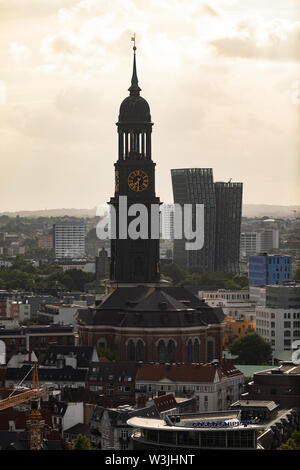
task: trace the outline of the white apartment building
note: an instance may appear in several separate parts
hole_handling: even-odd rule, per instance
[[[84,223],[80,222],[72,222],[68,223],[61,223],[53,225],[53,244],[55,252],[55,256],[58,258],[81,258],[85,256],[85,227]]]
[[[281,351],[286,350],[293,350],[293,342],[300,340],[300,309],[292,309],[272,308],[257,306],[256,313],[256,332],[262,336],[265,340],[271,344],[273,350]]]
[[[261,305],[256,305],[256,332],[262,336],[267,341],[271,344],[272,349],[278,351],[298,349],[294,343],[300,340],[300,284],[290,282],[283,285],[278,285],[266,286],[266,301],[265,306]]]
[[[220,289],[216,291],[199,291],[198,296],[206,302],[209,306],[214,307],[221,307],[225,316],[234,318],[235,319],[241,319],[251,321],[255,321],[255,303],[249,300],[249,291],[232,291]]]
[[[81,308],[85,308],[87,304],[86,301],[78,301],[78,303],[70,305],[56,305],[46,304],[41,306],[37,313],[38,321],[42,324],[46,323],[50,324],[73,325],[76,331],[78,326],[74,317],[77,311]]]
[[[240,257],[243,258],[263,252],[269,252],[273,250],[279,248],[279,229],[266,229],[259,232],[242,232],[240,239]]]
[[[239,398],[243,388],[244,378],[243,374],[232,366],[226,367],[216,365],[204,364],[143,364],[138,371],[136,378],[136,387],[137,393],[145,393],[146,397],[149,398],[164,393],[173,393],[175,397],[196,396],[198,404],[198,411],[205,412],[227,410],[232,403]]]
[[[199,298],[203,299],[210,300],[220,299],[232,302],[234,301],[243,302],[249,302],[250,297],[249,295],[249,291],[247,290],[233,290],[220,289],[216,290],[199,290],[198,293]]]

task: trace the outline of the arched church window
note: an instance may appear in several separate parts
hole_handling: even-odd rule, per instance
[[[207,362],[209,362],[213,360],[214,358],[214,344],[213,340],[208,340],[207,343]]]
[[[173,363],[171,362],[175,362],[175,344],[173,340],[169,340],[167,348],[167,361]]]
[[[194,342],[194,362],[198,363],[199,361],[199,340],[196,338]]]
[[[193,362],[193,347],[191,338],[188,342],[188,346],[187,347],[188,351],[186,352],[188,352],[187,357],[188,355],[188,362],[191,363]]]
[[[136,355],[137,361],[144,361],[144,345],[142,341],[140,340],[138,340],[136,348]]]
[[[167,362],[166,361],[166,349],[164,341],[160,340],[158,344],[158,362],[163,363]]]
[[[127,357],[128,361],[135,361],[135,346],[133,340],[129,340],[127,347]]]

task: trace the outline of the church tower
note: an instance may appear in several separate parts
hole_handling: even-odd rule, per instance
[[[134,45],[133,64],[133,70],[129,94],[120,105],[119,118],[116,124],[118,129],[118,160],[115,164],[115,193],[109,203],[114,207],[116,216],[116,238],[111,240],[111,255],[110,278],[111,282],[120,283],[157,283],[160,279],[159,254],[159,199],[155,193],[155,164],[152,160],[151,142],[152,126],[149,103],[140,95],[141,88],[139,87],[136,66],[136,48]],[[148,222],[141,227],[138,223],[136,232],[140,232],[140,236],[135,239],[130,238],[128,234],[128,227],[133,220],[139,218],[141,212],[136,212],[135,215],[126,215],[126,229],[124,234],[124,227],[120,230],[120,216],[122,195],[127,197],[127,210],[135,204],[142,204],[147,210],[147,216]],[[150,213],[157,217],[155,227]]]

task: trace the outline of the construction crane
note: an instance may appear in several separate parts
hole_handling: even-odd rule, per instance
[[[30,450],[40,450],[42,445],[42,429],[44,425],[39,407],[39,399],[47,392],[47,388],[39,386],[38,369],[38,365],[36,362],[23,379],[20,384],[24,381],[31,371],[33,370],[32,381],[32,386],[30,390],[22,392],[14,396],[13,395],[17,389],[15,389],[9,397],[0,401],[0,411],[28,401],[31,401],[31,412],[27,423],[29,427],[30,435]]]

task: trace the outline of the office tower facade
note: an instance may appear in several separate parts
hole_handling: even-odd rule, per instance
[[[160,208],[160,238],[163,240],[173,240],[174,238],[174,204],[162,204]]]
[[[174,239],[174,262],[187,271],[194,266],[198,266],[207,271],[214,272],[215,252],[216,216],[216,202],[213,179],[213,171],[209,168],[190,168],[188,169],[172,169],[171,172],[174,200],[174,204],[178,204],[182,207],[186,204],[193,204],[193,210],[196,204],[204,204],[204,247],[200,250],[185,250],[186,238]],[[195,221],[193,216],[193,226]]]
[[[246,258],[252,255],[260,254],[258,253],[262,252],[270,252],[274,249],[279,249],[279,229],[267,229],[257,232],[242,232],[240,239],[240,258]]]
[[[215,266],[215,271],[234,273],[239,273],[240,236],[242,209],[242,195],[243,187],[242,183],[227,182],[216,182],[214,185],[215,189],[216,205],[216,211]]]
[[[219,182],[213,183],[213,170],[208,168],[193,168],[191,169],[171,169],[174,202],[183,207],[184,204],[192,204],[194,209],[196,204],[204,204],[204,245],[202,249],[189,251],[185,249],[185,239],[174,239],[174,262],[183,269],[188,270],[195,265],[206,271],[218,271],[238,273],[239,269],[240,232],[242,205],[242,183],[229,183]],[[193,229],[195,226],[195,221],[193,216]]]
[[[267,341],[271,344],[272,349],[280,351],[285,350],[290,351],[292,356],[293,350],[300,348],[294,343],[300,341],[300,283],[288,283],[283,285],[272,285],[266,287],[266,302],[265,306],[257,305],[256,310],[256,331]]]
[[[83,222],[72,222],[68,223],[53,224],[53,245],[55,252],[55,256],[58,258],[80,258],[85,256],[85,226]]]
[[[263,287],[267,285],[281,284],[285,281],[290,281],[292,272],[292,260],[291,256],[269,255],[265,253],[257,256],[250,256],[249,261],[249,278],[250,286],[257,287],[255,286]]]

